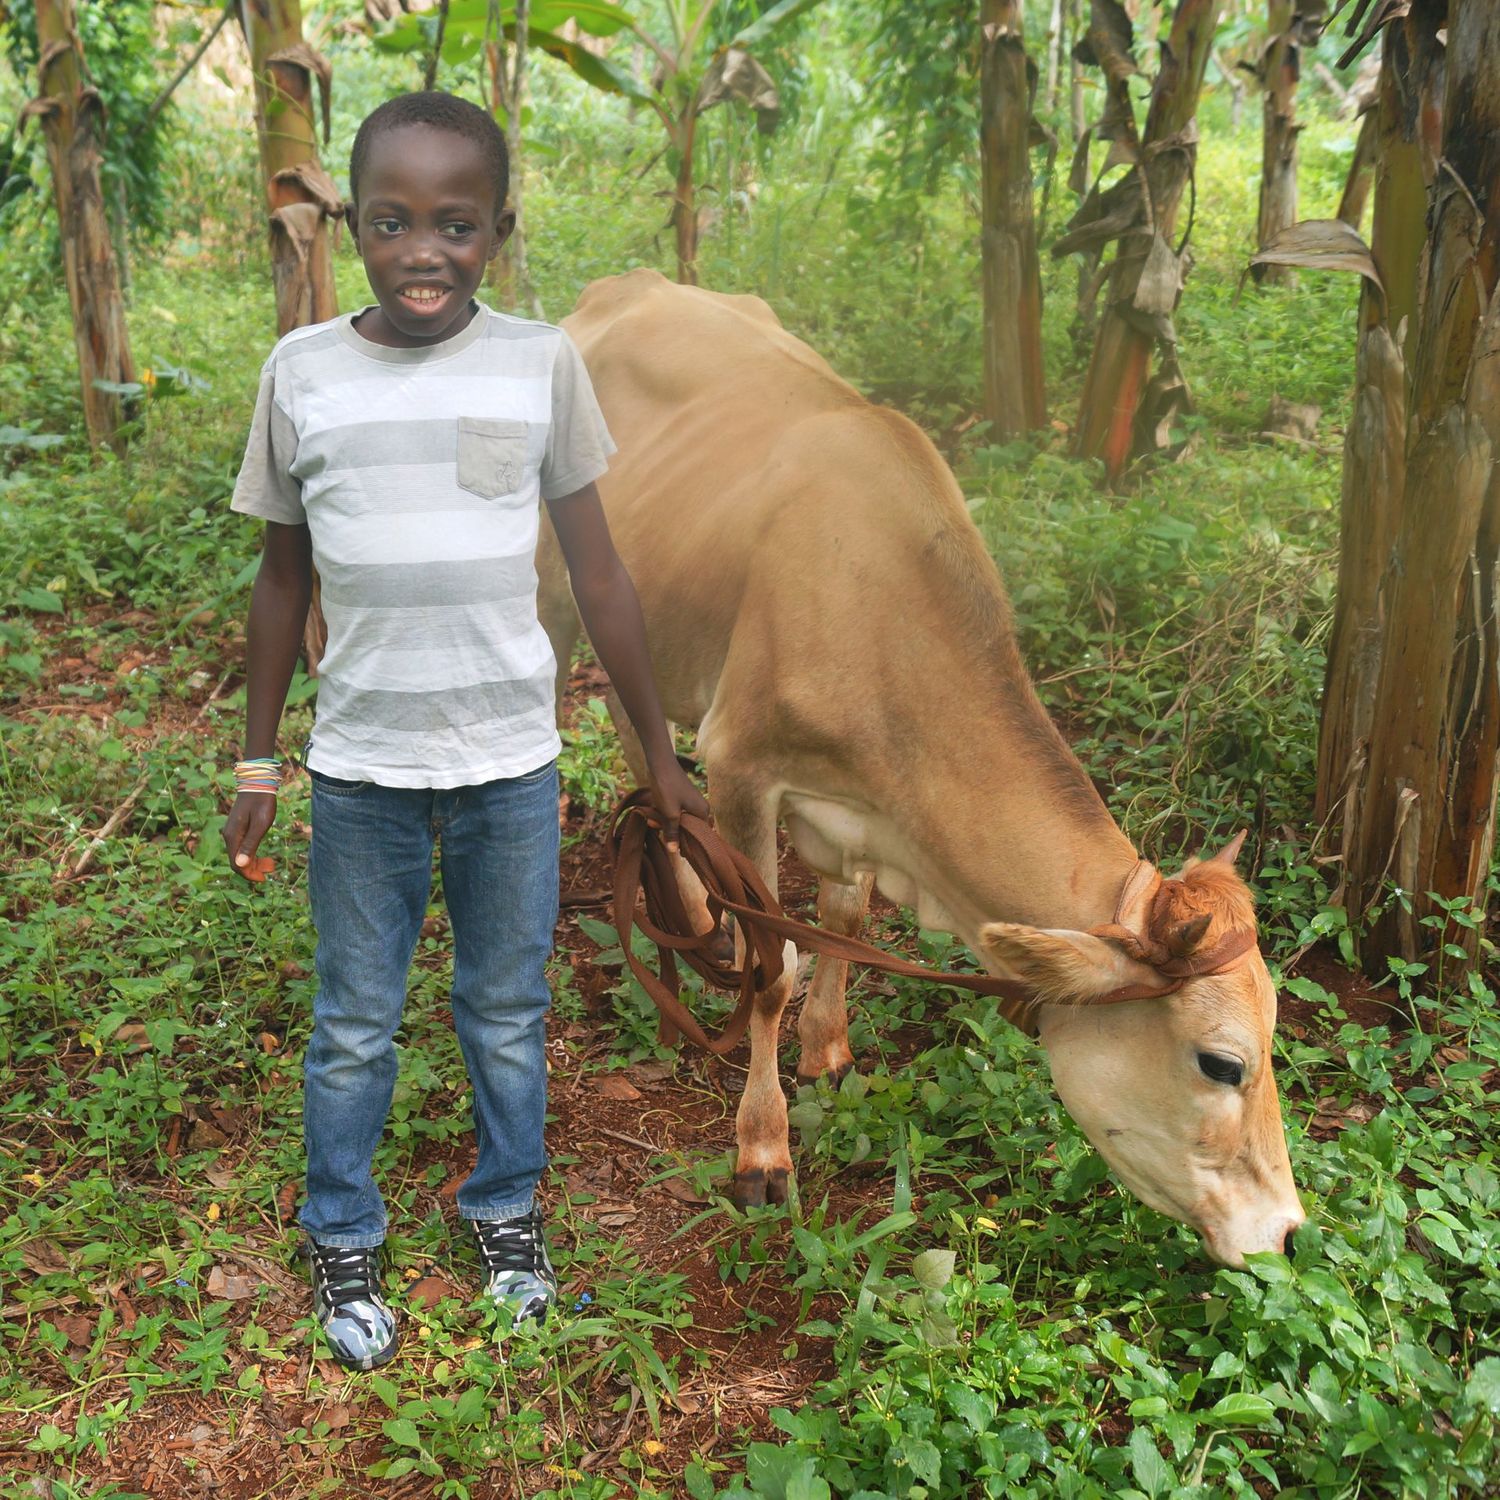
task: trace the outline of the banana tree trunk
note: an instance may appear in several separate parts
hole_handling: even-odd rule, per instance
[[[116,260],[100,183],[100,139],[104,125],[104,106],[96,89],[90,84],[74,19],[72,0],[38,0],[36,9],[39,49],[39,95],[26,109],[41,118],[49,158],[78,357],[84,415],[90,444],[124,449],[123,425],[135,415],[134,402],[118,391],[100,387],[135,383]]]
[[[1367,761],[1386,634],[1386,590],[1406,489],[1407,357],[1415,326],[1429,175],[1436,167],[1441,111],[1441,50],[1436,37],[1446,12],[1446,0],[1423,0],[1405,22],[1387,27],[1376,103],[1367,114],[1374,139],[1372,253],[1384,281],[1384,296],[1367,283],[1361,294],[1353,417],[1346,433],[1335,615],[1328,648],[1320,726],[1316,810],[1319,822],[1332,818],[1342,834],[1347,869],[1351,862],[1350,843],[1361,823]],[[1426,150],[1419,141],[1424,128],[1431,138]]]
[[[256,121],[269,219],[272,267],[279,333],[332,318],[338,311],[328,224],[342,213],[342,198],[318,159],[314,83],[321,93],[325,140],[328,132],[329,65],[303,39],[300,0],[241,0],[240,16],[251,57],[255,88]]]
[[[490,82],[490,109],[502,130],[508,133],[510,106],[510,77],[506,43],[502,26],[499,0],[490,0],[488,33],[485,39],[485,53]],[[509,311],[516,307],[515,241],[525,233],[518,214],[516,230],[489,266],[488,281],[500,305]],[[512,162],[511,171],[515,177],[515,168]]]
[[[1268,42],[1263,61],[1263,147],[1258,219],[1258,244],[1263,247],[1297,220],[1297,152],[1296,91],[1301,67],[1298,40],[1299,7],[1295,0],[1268,0]],[[1257,279],[1265,283],[1295,285],[1295,272],[1289,267],[1270,265],[1258,268]]]
[[[1085,93],[1085,81],[1082,62],[1075,56],[1072,44],[1078,30],[1080,0],[1065,0],[1065,34],[1068,42],[1069,72],[1069,113],[1073,142],[1079,141],[1086,130]]]
[[[506,119],[506,131],[510,178],[510,202],[516,214],[515,230],[503,250],[508,254],[510,307],[524,298],[531,316],[542,317],[542,308],[529,274],[527,235],[524,207],[523,155],[523,110],[528,77],[529,55],[528,51],[530,0],[515,0],[514,37]]]
[[[983,268],[985,411],[996,437],[1013,436],[1045,425],[1046,413],[1041,341],[1042,293],[1033,212],[1033,195],[1029,143],[1034,84],[1024,49],[1021,0],[984,0],[981,17],[982,264]]]
[[[1478,933],[1446,920],[1441,903],[1484,901],[1490,862],[1500,743],[1500,630],[1497,626],[1497,572],[1500,568],[1500,490],[1492,461],[1500,451],[1500,81],[1500,10],[1488,0],[1453,0],[1447,10],[1446,77],[1441,135],[1442,165],[1430,198],[1420,330],[1415,343],[1404,504],[1389,592],[1388,621],[1370,744],[1367,791],[1353,845],[1350,884],[1356,900],[1368,907],[1379,900],[1389,871],[1411,904],[1392,903],[1368,930],[1362,955],[1372,967],[1393,951],[1412,958],[1443,943],[1458,942],[1475,959]]]
[[[672,212],[678,269],[677,282],[687,285],[697,285],[698,220],[695,199],[694,166],[694,145],[696,125],[696,114],[692,103],[687,103],[674,131],[674,141],[679,157],[675,182]]]
[[[314,93],[315,81],[321,96],[325,143],[328,133],[331,68],[303,39],[300,0],[240,0],[240,18],[252,61],[257,128],[269,219],[271,261],[279,334],[336,317],[338,310],[329,225],[342,215],[342,198],[318,157]],[[320,599],[320,584],[315,574],[313,593],[304,632],[304,653],[308,675],[315,676],[328,640]]]
[[[1145,401],[1153,347],[1160,342],[1170,353],[1176,346],[1170,315],[1178,300],[1186,267],[1172,242],[1179,204],[1196,165],[1196,110],[1220,8],[1220,0],[1179,0],[1170,33],[1164,42],[1141,147],[1124,186],[1138,199],[1132,220],[1121,234],[1081,403],[1075,445],[1079,455],[1102,460],[1109,483],[1117,481],[1135,449],[1138,421]]]
[[[1050,7],[1046,43],[1046,76],[1043,97],[1045,110],[1049,119],[1055,112],[1058,104],[1061,63],[1066,41],[1064,14],[1064,0],[1050,0]]]
[[[1373,190],[1374,214],[1383,227],[1378,235],[1377,260],[1388,288],[1390,326],[1400,337],[1405,358],[1412,361],[1419,322],[1420,266],[1427,240],[1426,221],[1429,188],[1437,176],[1440,157],[1445,85],[1445,49],[1439,35],[1448,14],[1447,0],[1418,0],[1404,20],[1385,28],[1384,44],[1393,61],[1388,74],[1383,65],[1376,108],[1379,143]]]
[[[1335,217],[1357,231],[1361,228],[1373,181],[1378,139],[1376,111],[1372,108],[1363,115],[1354,153]]]

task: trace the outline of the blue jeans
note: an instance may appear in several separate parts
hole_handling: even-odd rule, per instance
[[[335,1247],[371,1247],[384,1241],[387,1214],[370,1171],[398,1077],[394,1036],[402,1016],[408,972],[430,897],[433,842],[439,841],[441,873],[455,949],[451,1007],[472,1090],[478,1164],[458,1192],[458,1211],[469,1219],[496,1220],[527,1214],[546,1161],[543,1136],[546,1102],[545,1018],[550,998],[545,974],[558,910],[559,842],[557,766],[550,764],[517,778],[446,790],[392,788],[313,775],[312,830],[309,877],[319,983],[304,1070],[304,1128],[308,1162],[306,1200],[299,1217],[310,1238]]]

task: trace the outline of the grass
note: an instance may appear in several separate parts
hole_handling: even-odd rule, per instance
[[[904,983],[856,988],[851,1027],[862,1075],[796,1095],[800,1192],[788,1209],[739,1214],[721,1198],[735,1070],[664,1067],[643,995],[592,964],[589,922],[555,964],[554,1165],[547,1187],[567,1302],[539,1336],[507,1341],[468,1301],[469,1264],[444,1191],[466,1167],[466,1082],[444,1007],[449,960],[440,905],[418,950],[393,1118],[377,1164],[395,1213],[390,1289],[409,1309],[403,1356],[382,1375],[349,1377],[313,1357],[296,1273],[284,1259],[299,1165],[297,1073],[313,982],[303,887],[305,791],[283,799],[276,880],[254,891],[226,876],[216,834],[240,716],[241,622],[257,534],[224,510],[272,313],[256,239],[189,201],[172,244],[138,260],[130,321],[141,365],[193,370],[208,385],[154,400],[126,457],[89,456],[80,440],[66,304],[24,238],[6,243],[0,265],[27,294],[0,309],[0,650],[0,769],[7,922],[0,930],[0,1486],[55,1498],[185,1491],[206,1474],[236,1495],[913,1497],[1257,1494],[1454,1496],[1493,1486],[1500,1401],[1500,1173],[1494,1157],[1500,1038],[1492,981],[1394,965],[1380,1005],[1292,957],[1343,930],[1308,809],[1350,363],[1351,286],[1305,276],[1298,290],[1235,295],[1253,221],[1255,133],[1228,133],[1210,98],[1200,172],[1196,265],[1178,321],[1197,405],[1180,452],[1104,496],[1057,431],[1005,447],[957,430],[979,387],[974,229],[958,193],[892,206],[865,179],[854,86],[831,69],[814,72],[797,126],[764,161],[752,207],[728,209],[704,242],[705,283],[759,293],[865,391],[909,410],[950,447],[975,517],[1008,577],[1037,681],[1133,838],[1164,861],[1249,823],[1270,957],[1285,968],[1279,1055],[1294,1166],[1311,1216],[1293,1255],[1215,1272],[1189,1234],[1122,1196],[1051,1094],[1044,1059],[970,998]],[[670,255],[650,133],[543,72],[536,102],[533,260],[547,312],[559,316],[591,277]],[[595,709],[583,703],[570,728],[564,778],[583,835],[618,786],[619,766]],[[1082,376],[1069,333],[1072,268],[1048,264],[1047,345],[1055,416],[1067,424]],[[1347,127],[1314,118],[1303,135],[1305,205],[1327,208],[1352,144]],[[224,181],[245,179],[246,143],[196,94],[192,151]],[[1259,431],[1271,391],[1326,409],[1314,447],[1279,444]],[[339,140],[390,80],[352,53],[340,59]],[[707,173],[730,202],[734,158],[754,148],[712,115]],[[940,964],[960,959],[947,939],[893,923],[883,936]],[[297,744],[311,716],[311,685],[299,683],[283,743]],[[364,293],[346,246],[338,267],[345,306]],[[128,812],[96,849],[89,841],[121,805]]]

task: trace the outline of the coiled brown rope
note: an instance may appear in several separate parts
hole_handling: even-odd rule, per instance
[[[611,838],[615,862],[613,916],[627,964],[661,1012],[660,1040],[672,1046],[682,1034],[707,1051],[723,1056],[739,1044],[747,1029],[756,993],[768,989],[784,974],[784,940],[791,939],[801,950],[868,966],[893,975],[963,988],[1000,999],[1004,1016],[1030,1033],[1034,997],[1026,985],[989,975],[935,971],[893,956],[865,942],[788,918],[770,892],[752,861],[721,838],[709,823],[687,814],[679,822],[679,851],[705,888],[712,928],[695,934],[648,793],[638,789],[617,808]],[[715,988],[739,991],[735,1008],[717,1036],[710,1036],[681,1002],[678,957]],[[726,911],[736,917],[745,941],[746,961],[742,969],[718,955],[718,924]],[[637,925],[657,949],[661,974],[653,973],[631,949],[631,929]]]
[[[986,974],[931,970],[856,939],[788,918],[747,856],[727,844],[707,822],[686,813],[679,822],[679,851],[705,888],[712,927],[696,934],[677,883],[671,855],[663,841],[649,793],[637,789],[616,810],[611,837],[615,863],[613,916],[627,964],[661,1012],[660,1040],[673,1046],[682,1034],[707,1051],[723,1056],[737,1046],[746,1033],[756,993],[769,989],[784,973],[783,942],[789,938],[800,950],[869,967],[890,974],[997,997],[1002,1016],[1030,1036],[1036,1033],[1037,992],[1026,984]],[[1204,954],[1152,957],[1146,940],[1119,924],[1128,897],[1143,883],[1154,884],[1157,901],[1163,881],[1154,868],[1142,860],[1122,891],[1114,924],[1096,930],[1160,976],[1157,982],[1127,985],[1081,1002],[1093,1005],[1157,998],[1176,992],[1192,977],[1221,973],[1235,966],[1257,945],[1254,930],[1231,931]],[[739,992],[735,1008],[717,1036],[710,1036],[681,1002],[677,962],[679,956],[711,986]],[[717,950],[719,924],[725,912],[735,915],[745,942],[746,960],[743,968],[723,959]],[[638,927],[657,949],[661,973],[653,973],[631,948],[631,928]]]

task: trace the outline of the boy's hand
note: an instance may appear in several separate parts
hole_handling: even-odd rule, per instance
[[[274,866],[274,861],[256,855],[259,844],[275,820],[277,797],[250,791],[237,796],[223,829],[223,837],[228,857],[236,873],[252,883],[260,883]]]
[[[707,802],[684,770],[674,759],[651,772],[651,797],[656,812],[661,821],[664,841],[671,853],[679,853],[679,819],[685,812],[711,822],[712,815]]]

